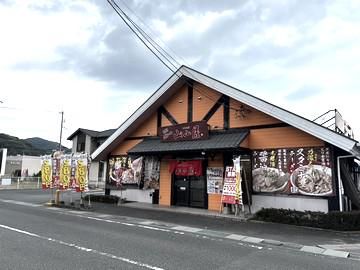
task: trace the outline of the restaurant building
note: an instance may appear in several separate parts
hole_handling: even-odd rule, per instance
[[[106,160],[108,164],[106,194],[117,194],[120,190],[125,199],[159,204],[165,206],[181,206],[202,208],[218,212],[222,204],[222,181],[226,168],[233,165],[234,158],[240,158],[241,172],[242,202],[251,206],[252,213],[264,207],[319,211],[325,212],[342,209],[360,208],[359,188],[360,184],[354,172],[357,163],[353,161],[360,156],[360,150],[358,142],[351,138],[322,126],[219,81],[183,65],[131,115],[92,155],[93,160]]]

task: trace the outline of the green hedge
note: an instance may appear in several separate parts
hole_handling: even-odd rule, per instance
[[[337,230],[344,231],[351,231],[360,230],[360,211],[344,212],[340,212],[336,211],[327,213],[306,211],[304,212],[287,209],[276,209],[272,208],[264,209],[257,212],[253,218],[254,220],[258,220],[272,222],[303,226],[315,227],[320,228]]]
[[[118,203],[119,199],[119,197],[112,195],[95,194],[92,194],[84,196],[84,201],[87,201],[89,198],[88,196],[90,196],[90,200],[92,202],[112,203]]]

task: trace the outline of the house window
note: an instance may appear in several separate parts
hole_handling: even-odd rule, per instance
[[[104,177],[105,171],[104,161],[100,161],[99,163],[99,167],[98,176],[99,181],[103,181]]]
[[[79,152],[85,152],[85,145],[86,135],[84,134],[82,134],[78,136],[77,141],[77,146],[76,151]]]

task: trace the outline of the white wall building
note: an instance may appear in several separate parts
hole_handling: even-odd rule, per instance
[[[67,139],[72,141],[72,153],[86,153],[90,155],[115,131],[115,129],[111,129],[103,131],[97,131],[80,128],[67,138]],[[105,185],[106,177],[106,169],[107,165],[106,161],[92,161],[90,166],[89,173],[89,187],[102,187]]]

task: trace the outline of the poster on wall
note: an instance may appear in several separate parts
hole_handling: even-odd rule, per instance
[[[107,188],[116,189],[120,189],[124,183],[122,178],[126,178],[125,182],[126,181],[128,182],[130,177],[129,173],[124,174],[126,170],[130,169],[131,165],[131,161],[129,157],[125,156],[119,156],[115,157],[111,157],[108,162],[109,166],[109,171],[108,169],[109,174],[108,177]]]
[[[253,191],[261,193],[274,193],[295,194],[313,196],[330,196],[334,195],[331,165],[330,160],[330,149],[327,147],[313,147],[311,148],[299,148],[269,149],[257,151],[253,151],[253,166],[252,170],[253,182]]]
[[[141,188],[146,189],[159,189],[160,167],[160,162],[159,158],[151,156],[147,157],[140,157],[133,160],[127,156],[119,156],[115,157],[111,157],[108,162],[109,166],[109,171],[106,188],[113,189],[120,189],[124,187],[124,185],[137,185]]]
[[[160,169],[160,162],[159,158],[153,156],[149,156],[144,158],[144,184],[143,189],[159,189]]]
[[[207,193],[210,194],[220,194],[222,193],[223,183],[224,177],[223,179],[224,171],[223,167],[208,167],[207,170]]]

